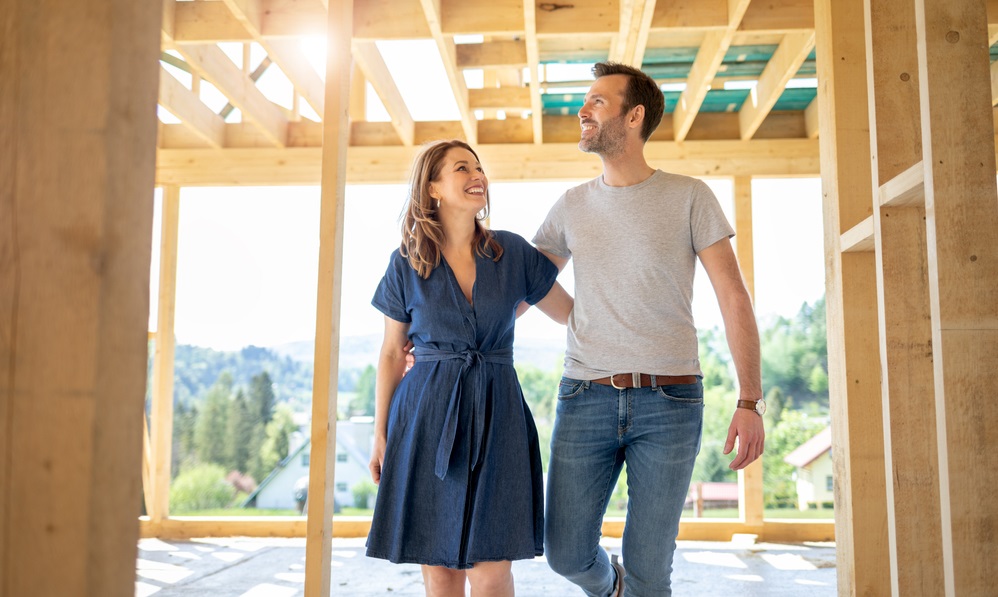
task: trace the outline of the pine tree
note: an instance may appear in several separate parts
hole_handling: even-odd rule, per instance
[[[231,404],[226,431],[226,466],[231,470],[235,470],[244,473],[248,470],[248,465],[252,454],[250,445],[252,437],[253,422],[249,404],[241,387],[236,393],[235,397]]]
[[[273,389],[273,383],[269,374],[265,370],[257,375],[253,376],[251,380],[248,392],[248,401],[250,405],[250,411],[255,421],[261,422],[265,425],[271,421],[275,404],[275,395]]]
[[[205,395],[201,412],[196,421],[194,432],[194,451],[200,463],[215,463],[221,465],[227,465],[226,442],[226,435],[232,391],[232,375],[224,371]]]
[[[357,383],[355,396],[350,403],[350,413],[353,415],[374,415],[375,406],[376,368],[369,364],[364,370]]]

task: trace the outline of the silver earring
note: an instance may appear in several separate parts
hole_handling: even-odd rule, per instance
[[[436,205],[437,209],[439,209],[441,204],[440,198],[436,200]]]

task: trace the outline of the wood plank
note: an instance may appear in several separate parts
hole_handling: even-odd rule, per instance
[[[500,40],[481,43],[456,44],[456,62],[459,69],[477,69],[511,67],[524,67],[528,65],[527,46],[525,40]],[[533,7],[528,2],[527,7]]]
[[[536,10],[533,2],[524,2],[524,34],[527,59],[527,66],[529,79],[531,120],[534,144],[540,144],[544,142],[544,127],[543,106],[541,96],[541,78],[539,40],[537,35]]]
[[[142,492],[142,422],[146,377],[157,86],[163,7],[156,3],[107,0],[86,3],[55,0],[41,7],[33,0],[12,0],[0,13],[0,140],[0,393],[0,590],[3,595],[93,595],[123,597],[135,595],[135,563]]]
[[[347,153],[349,123],[348,112],[350,98],[351,44],[354,0],[330,0],[328,14],[326,90],[321,168],[320,235],[318,283],[311,423],[311,446],[304,593],[306,597],[327,597],[332,587],[331,558],[332,519],[335,503],[336,426],[329,423],[336,418],[338,397],[337,382],[338,378],[344,215]]]
[[[654,16],[656,4],[655,0],[620,0],[619,31],[612,41],[608,60],[640,68],[647,43],[652,20]]]
[[[882,184],[879,190],[879,205],[886,207],[916,207],[925,205],[924,175],[925,169],[921,161],[908,169]]]
[[[804,113],[806,134],[807,138],[816,139],[818,136],[820,130],[818,101],[817,98],[809,104]]]
[[[324,114],[324,83],[309,62],[298,40],[290,40],[266,38],[261,36],[262,45],[269,56],[294,85],[295,91],[301,95],[317,114]]]
[[[390,117],[392,126],[403,144],[409,146],[414,145],[415,123],[395,82],[375,43],[371,41],[357,40],[352,43],[352,54],[356,64],[364,75],[364,79],[371,84]]]
[[[444,36],[449,36],[466,34],[487,36],[494,35],[523,34],[523,0],[490,0],[486,9],[480,4],[463,0],[437,0],[439,7],[441,30]]]
[[[318,184],[321,154],[320,148],[287,148],[283,150],[261,149],[187,150],[160,149],[158,153],[157,184],[177,184],[183,186]],[[819,157],[817,141],[800,140],[775,140],[687,142],[681,146],[670,142],[650,141],[645,145],[648,162],[667,171],[694,176],[814,176],[818,174]],[[600,171],[598,159],[578,151],[576,143],[546,143],[542,146],[515,144],[481,144],[475,147],[488,165],[492,182],[510,180],[583,180],[597,176]],[[347,180],[352,184],[405,183],[414,151],[404,147],[367,147],[355,146],[350,149],[347,162]],[[417,125],[416,143],[445,135],[424,136]]]
[[[489,109],[522,110],[531,108],[531,90],[525,87],[501,87],[497,88],[477,89],[469,89],[469,106],[473,109]]]
[[[186,87],[165,69],[161,65],[159,83],[159,104],[176,117],[182,121],[183,125],[211,147],[220,148],[224,145],[225,136],[223,119],[204,104],[196,94]]]
[[[471,145],[477,145],[477,121],[469,106],[468,91],[462,72],[457,67],[455,44],[452,37],[445,37],[442,28],[442,15],[441,0],[420,0],[425,20],[436,44],[459,112],[464,134],[464,139]]]
[[[357,2],[354,11],[354,39],[383,40],[396,39],[426,39],[432,37],[420,0],[366,0],[362,2]],[[391,14],[391,18],[384,17]]]
[[[560,3],[562,7],[548,10],[541,9],[536,14],[537,35],[564,35],[575,36],[587,34],[616,34],[619,30],[619,16],[618,2],[614,0],[574,0],[570,3]],[[559,2],[553,5],[559,6]]]
[[[942,524],[942,561],[946,596],[985,594],[992,592],[998,569],[998,543],[987,529],[998,528],[998,503],[993,498],[994,487],[998,486],[998,451],[980,449],[997,439],[998,402],[982,399],[998,381],[998,246],[992,241],[998,226],[998,194],[995,183],[994,143],[985,3],[966,0],[915,0],[915,14],[921,93],[922,161],[926,165],[925,186],[929,292],[932,318],[932,339]]]
[[[889,550],[886,523],[886,475],[884,465],[883,417],[881,402],[875,256],[871,253],[843,253],[848,243],[843,234],[869,218],[872,238],[872,188],[864,18],[863,3],[858,0],[817,0],[813,3],[818,76],[821,81],[817,98],[823,198],[823,220],[825,249],[829,395],[832,435],[838,594],[876,596],[890,594]]]
[[[152,477],[153,500],[148,514],[152,520],[159,521],[169,517],[169,492],[172,468],[175,334],[176,283],[179,228],[180,187],[171,185],[163,187],[158,295],[157,327],[151,384],[151,426],[150,439],[153,458]]]
[[[741,21],[741,30],[759,32],[768,31],[784,33],[793,30],[810,30],[816,27],[815,13],[816,9],[812,0],[768,0],[764,2],[755,2],[750,5]]]
[[[758,84],[751,92],[739,111],[741,138],[748,139],[752,137],[773,108],[789,82],[797,73],[814,46],[814,31],[807,31],[787,34],[774,53],[758,80]]]
[[[195,45],[178,46],[178,51],[197,73],[210,82],[229,99],[230,103],[241,111],[244,120],[254,123],[271,141],[274,145],[280,147],[286,144],[288,120],[280,108],[265,97],[252,80],[243,73],[224,53],[217,45],[196,46]]]
[[[730,0],[728,4],[728,25],[721,31],[709,32],[705,37],[687,77],[686,86],[673,113],[674,140],[684,141],[697,115],[715,76],[731,43],[742,17],[750,4],[749,0]]]
[[[253,37],[221,0],[206,0],[195,2],[184,2],[167,0],[165,4],[174,5],[174,20],[173,41],[177,44],[198,44],[239,41],[237,42],[250,41]]]
[[[844,253],[867,252],[872,252],[875,250],[874,227],[872,215],[841,234],[840,241],[840,251]]]

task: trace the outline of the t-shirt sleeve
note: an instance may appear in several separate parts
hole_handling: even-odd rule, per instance
[[[690,223],[694,252],[698,253],[702,250],[725,238],[731,238],[735,234],[716,197],[709,187],[702,181],[698,180],[692,190]]]
[[[566,259],[571,257],[571,251],[568,246],[565,228],[565,203],[566,195],[562,196],[554,205],[536,233],[532,242],[537,248]]]
[[[411,316],[407,307],[404,281],[406,273],[406,268],[411,268],[407,260],[401,256],[397,249],[391,256],[389,265],[374,294],[372,305],[385,315],[397,321],[405,323],[411,323]]]

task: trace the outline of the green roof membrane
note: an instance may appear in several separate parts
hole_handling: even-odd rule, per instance
[[[750,93],[748,89],[718,89],[708,91],[699,112],[738,112]],[[584,102],[584,94],[562,94],[548,93],[542,95],[543,113],[549,115],[576,115]],[[817,90],[813,88],[789,88],[784,90],[773,109],[775,111],[799,111],[805,109],[816,96]],[[668,91],[663,93],[665,98],[665,113],[673,113],[681,93],[677,91]]]

